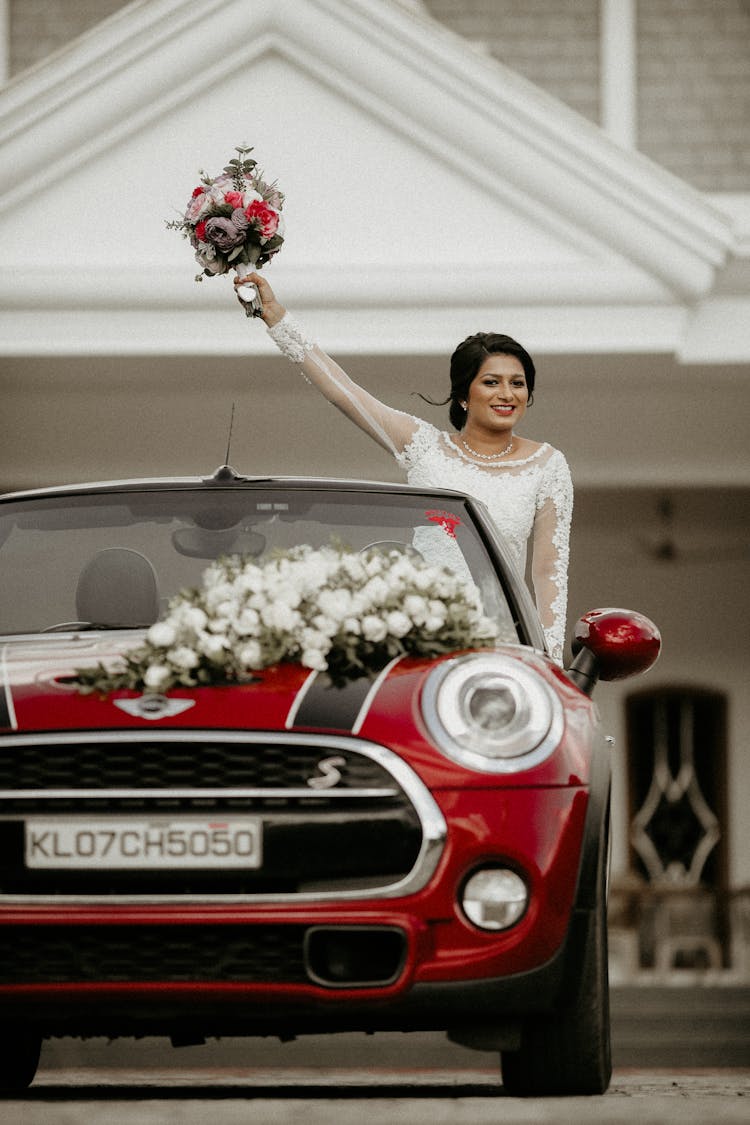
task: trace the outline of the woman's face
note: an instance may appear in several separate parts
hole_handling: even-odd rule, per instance
[[[524,417],[528,404],[529,394],[523,366],[517,357],[500,353],[490,355],[485,359],[470,386],[467,404],[467,422],[499,432],[508,432]]]

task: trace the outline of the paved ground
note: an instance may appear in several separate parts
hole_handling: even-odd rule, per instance
[[[443,1125],[694,1125],[750,1125],[750,988],[653,988],[613,989],[613,1040],[616,1071],[609,1093],[599,1098],[521,1100],[507,1097],[502,1089],[497,1055],[458,1047],[441,1034],[314,1036],[283,1044],[273,1040],[228,1040],[175,1050],[163,1039],[81,1042],[67,1039],[45,1042],[38,1078],[26,1096],[0,1101],[1,1125],[207,1125],[298,1125]]]
[[[84,1070],[40,1073],[38,1084],[24,1097],[0,1103],[0,1118],[11,1125],[207,1125],[284,1125],[301,1121],[306,1125],[464,1125],[631,1125],[748,1125],[750,1118],[750,1071],[659,1072],[617,1071],[610,1091],[604,1097],[524,1100],[504,1096],[496,1074],[482,1070],[380,1072],[321,1070],[232,1072],[228,1070],[200,1071],[190,1071],[115,1072]]]

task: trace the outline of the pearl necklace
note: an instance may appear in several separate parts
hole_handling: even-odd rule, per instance
[[[508,444],[501,452],[490,454],[484,454],[477,451],[472,448],[465,439],[463,435],[459,435],[462,443],[467,451],[474,457],[484,461],[496,461],[503,457],[512,451],[514,439],[512,435]]]

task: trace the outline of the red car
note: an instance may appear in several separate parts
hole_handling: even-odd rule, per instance
[[[501,1052],[503,1083],[514,1095],[603,1093],[610,1077],[606,920],[610,753],[590,697],[595,682],[643,671],[658,656],[659,633],[649,620],[625,610],[592,611],[576,623],[573,664],[565,671],[550,660],[527,592],[482,506],[458,493],[361,482],[244,478],[225,466],[210,478],[119,482],[6,494],[0,503],[0,1086],[15,1090],[32,1082],[44,1036],[168,1036],[177,1045],[213,1036],[296,1035],[333,1031],[444,1029],[455,1042]],[[429,549],[430,536],[444,537],[474,583],[497,632],[491,646],[434,655],[398,654],[372,675],[339,681],[298,661],[282,660],[233,683],[182,683],[81,691],[80,669],[117,667],[143,643],[178,591],[195,587],[219,558],[267,559],[276,551],[336,543],[392,558]]]

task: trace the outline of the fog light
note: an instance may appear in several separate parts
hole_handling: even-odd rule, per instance
[[[510,869],[502,868],[484,868],[471,876],[464,886],[462,896],[462,907],[468,919],[476,926],[482,929],[495,931],[508,928],[516,923],[524,913],[528,900],[528,893],[526,885],[519,875]]]

